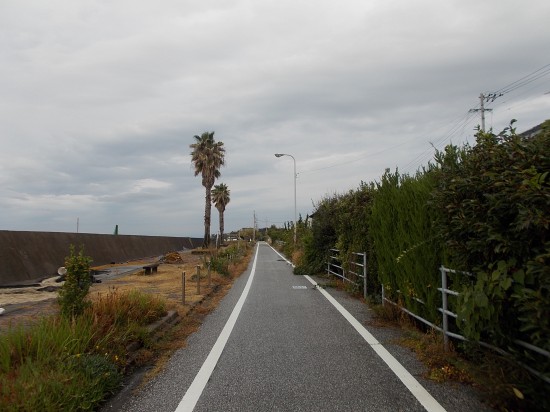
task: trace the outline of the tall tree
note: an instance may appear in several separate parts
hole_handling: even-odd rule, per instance
[[[212,194],[212,200],[215,206],[219,212],[219,218],[220,240],[220,244],[223,240],[224,228],[224,213],[227,205],[230,201],[230,191],[225,183],[221,183],[213,187]]]
[[[210,243],[211,202],[211,191],[215,181],[221,174],[220,169],[225,164],[225,150],[223,142],[216,142],[214,139],[214,132],[205,132],[200,136],[194,135],[195,143],[190,144],[192,161],[194,165],[194,176],[201,174],[202,178],[202,184],[205,188],[205,206],[204,225],[205,231],[204,236],[203,247],[207,248]]]

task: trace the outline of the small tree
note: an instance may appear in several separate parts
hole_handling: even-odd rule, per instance
[[[65,265],[66,271],[65,282],[59,292],[59,302],[61,309],[61,314],[66,317],[71,318],[82,314],[85,308],[91,303],[85,299],[88,293],[91,282],[90,271],[90,265],[93,260],[89,257],[84,255],[84,247],[82,246],[79,253],[75,255],[75,246],[70,244],[70,255],[65,258]]]

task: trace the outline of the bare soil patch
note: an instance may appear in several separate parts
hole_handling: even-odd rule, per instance
[[[180,316],[185,316],[191,308],[222,285],[230,284],[230,280],[212,272],[209,286],[207,269],[202,268],[206,261],[204,256],[191,253],[187,252],[174,252],[164,256],[156,272],[145,276],[145,270],[137,269],[130,274],[117,275],[118,271],[122,272],[129,267],[140,267],[155,261],[156,259],[149,258],[117,264],[99,266],[91,268],[100,273],[107,270],[113,275],[101,276],[102,282],[92,284],[89,294],[90,299],[96,299],[100,296],[108,293],[119,292],[136,289],[148,293],[157,295],[168,301],[168,310],[176,310]],[[57,313],[58,309],[57,301],[58,291],[39,290],[48,286],[58,287],[62,285],[55,282],[56,278],[51,278],[44,281],[38,286],[4,289],[0,289],[0,308],[4,308],[4,313],[0,317],[0,333],[10,327],[28,324],[42,316]],[[185,305],[182,301],[182,275],[185,271],[186,278],[185,297]],[[197,287],[197,265],[201,265],[200,291]]]

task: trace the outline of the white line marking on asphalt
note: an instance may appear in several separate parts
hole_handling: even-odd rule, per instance
[[[373,335],[338,302],[327,292],[321,288],[317,288],[325,297],[344,317],[356,330],[380,357],[390,368],[394,373],[425,408],[428,412],[444,412],[445,410],[417,380],[401,365]],[[318,284],[307,275],[303,276],[310,281],[314,286]]]
[[[338,302],[327,292],[321,288],[317,288],[325,297],[344,317],[356,330],[380,357],[390,368],[394,373],[423,406],[428,412],[445,412],[446,410],[431,395],[387,350],[373,335]],[[311,277],[303,275],[314,287],[318,285]],[[294,265],[272,247],[272,249],[288,263],[294,267]]]
[[[253,264],[249,278],[241,295],[217,340],[196,376],[178,406],[175,412],[192,412],[200,397],[219,359],[227,342],[243,306],[249,292],[255,273],[259,248],[258,244],[256,251]]]

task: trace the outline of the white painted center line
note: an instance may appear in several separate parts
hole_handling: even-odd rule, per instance
[[[256,251],[253,264],[250,275],[243,291],[239,299],[225,325],[217,340],[196,376],[178,406],[175,412],[191,412],[196,405],[220,357],[232,331],[246,299],[250,289],[255,273],[259,247],[259,243],[256,247]]]

